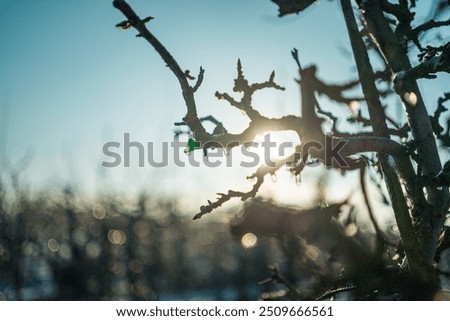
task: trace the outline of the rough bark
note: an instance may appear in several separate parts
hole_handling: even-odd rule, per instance
[[[435,138],[433,133],[430,119],[421,93],[415,79],[403,79],[402,74],[412,68],[407,52],[406,44],[407,40],[394,33],[389,24],[378,1],[367,1],[357,0],[367,27],[392,73],[398,79],[394,79],[395,89],[404,106],[412,133],[417,147],[418,163],[422,170],[422,174],[427,177],[435,177],[442,169]],[[433,262],[440,235],[442,231],[446,213],[449,206],[449,192],[447,188],[441,189],[429,186],[425,188],[428,203],[432,206],[433,211],[425,211],[418,213],[419,217],[415,217],[416,229],[424,245],[424,251],[426,259],[429,264]],[[410,99],[413,94],[414,100]]]
[[[422,246],[417,238],[411,219],[409,209],[396,171],[388,160],[388,155],[380,152],[379,156],[387,188],[391,199],[394,212],[410,267],[412,273],[419,276],[426,284],[437,286],[437,279],[432,277],[431,266],[426,263]],[[374,134],[380,137],[389,138],[389,134],[384,109],[379,98],[379,93],[374,81],[374,74],[365,45],[360,35],[351,5],[350,0],[341,0],[341,4],[348,31],[355,60],[363,92],[367,103]],[[414,199],[413,195],[408,195],[415,207],[423,207],[423,197],[418,199]],[[404,167],[411,167],[410,162],[406,153],[402,153],[399,157],[405,165]],[[410,181],[415,179],[414,175],[413,177],[407,177]],[[397,167],[401,170],[400,166]]]

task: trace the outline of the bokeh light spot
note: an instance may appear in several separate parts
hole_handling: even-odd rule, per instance
[[[93,216],[98,219],[101,220],[105,218],[106,216],[106,210],[102,205],[98,204],[96,204],[93,208]]]
[[[108,240],[113,244],[117,245],[121,245],[125,244],[127,239],[126,234],[123,232],[124,231],[111,229],[111,230],[108,231]]]
[[[255,234],[251,233],[247,233],[242,236],[241,241],[242,246],[247,249],[252,248],[257,245],[257,237]]]
[[[55,252],[57,252],[59,250],[60,246],[58,241],[52,238],[48,240],[47,245],[50,250],[50,251]]]

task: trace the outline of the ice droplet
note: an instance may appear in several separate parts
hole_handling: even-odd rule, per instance
[[[297,186],[301,186],[301,176],[302,175],[298,174],[296,175],[295,176],[295,181]]]
[[[276,183],[277,182],[277,178],[276,174],[271,174],[271,176],[272,182]]]

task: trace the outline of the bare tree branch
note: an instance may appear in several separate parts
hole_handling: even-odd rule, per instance
[[[442,168],[435,140],[433,137],[433,131],[424,101],[416,81],[412,80],[401,83],[395,87],[398,95],[404,104],[408,118],[408,122],[417,146],[418,161],[424,175],[430,177],[436,176],[440,172]],[[401,43],[388,24],[378,1],[370,1],[356,0],[359,6],[366,25],[372,36],[376,39],[376,43],[385,57],[393,74],[403,73],[411,69],[411,64],[407,55],[406,44]],[[441,232],[446,212],[449,206],[449,191],[445,189],[439,189],[432,187],[426,187],[427,202],[432,205],[434,213],[432,214],[423,216],[418,234],[425,240],[425,250],[427,261],[432,262],[437,244],[438,238]],[[402,80],[403,76],[398,79]]]
[[[410,35],[410,37],[415,38],[417,38],[420,33],[425,32],[432,29],[450,25],[450,19],[442,21],[435,21],[433,18],[425,23],[411,30]]]
[[[130,26],[134,27],[138,31],[140,36],[147,40],[153,47],[161,57],[179,81],[182,91],[183,97],[185,101],[187,109],[187,114],[184,120],[195,134],[199,138],[209,137],[209,136],[199,120],[197,114],[197,110],[194,95],[195,90],[189,85],[186,75],[173,57],[160,41],[148,30],[145,24],[145,20],[140,19],[131,7],[123,0],[114,0],[113,3],[114,7],[121,11],[125,15]]]
[[[235,83],[233,91],[244,93],[240,101],[236,100],[227,93],[222,93],[216,92],[215,95],[219,100],[225,100],[238,109],[245,113],[251,120],[255,120],[260,116],[259,112],[254,109],[252,105],[252,101],[253,95],[256,91],[268,88],[272,88],[284,91],[286,89],[279,85],[274,82],[275,72],[273,71],[270,76],[268,81],[261,83],[255,83],[250,85],[248,81],[243,74],[242,66],[240,58],[237,63],[237,69],[238,73],[237,77],[234,82]]]
[[[340,147],[339,156],[345,157],[366,152],[378,152],[389,191],[396,216],[411,269],[425,280],[432,280],[425,275],[429,270],[416,234],[415,226],[421,239],[426,241],[426,259],[429,260],[436,247],[436,235],[442,227],[442,217],[448,208],[449,192],[427,187],[427,194],[431,207],[426,201],[410,160],[407,148],[389,138],[394,131],[388,127],[385,111],[379,99],[381,95],[375,85],[376,76],[372,69],[365,46],[355,20],[349,0],[341,1],[354,52],[365,100],[368,105],[373,133],[364,133],[356,137],[330,139]],[[357,82],[341,85],[328,85],[318,80],[315,74],[317,70],[313,65],[302,70],[296,49],[291,53],[299,66],[301,98],[301,117],[292,115],[279,118],[264,117],[252,105],[252,96],[256,91],[268,88],[285,89],[274,82],[275,73],[270,74],[268,81],[252,84],[245,78],[240,60],[237,64],[237,76],[234,82],[233,92],[242,93],[240,101],[225,93],[216,93],[217,98],[227,100],[230,104],[246,113],[250,119],[250,125],[239,134],[228,133],[220,122],[212,118],[198,118],[194,95],[203,81],[204,71],[201,67],[195,86],[189,86],[189,81],[194,79],[188,71],[183,71],[171,54],[147,28],[145,24],[152,18],[140,19],[124,0],[114,0],[112,4],[128,18],[117,26],[122,29],[135,28],[141,37],[151,44],[179,81],[188,113],[178,125],[187,125],[202,148],[222,148],[227,149],[253,141],[257,134],[266,131],[282,131],[291,130],[296,132],[304,146],[309,142],[326,143],[328,138],[320,127],[324,121],[318,114],[325,115],[333,121],[335,130],[336,117],[320,108],[315,93],[321,93],[336,101],[348,104],[352,101],[364,99],[360,97],[347,98],[342,91],[352,88]],[[394,88],[406,107],[409,123],[416,143],[420,171],[428,178],[440,172],[441,166],[435,143],[432,137],[432,127],[415,79],[429,76],[439,71],[449,71],[448,45],[413,69],[406,55],[406,44],[401,37],[411,30],[412,15],[408,9],[408,0],[401,0],[398,5],[391,5],[388,1],[376,2],[357,0],[362,9],[367,28],[376,40],[374,41],[392,73],[397,75]],[[305,157],[312,157],[336,168],[357,168],[355,161],[345,164],[330,163],[324,151],[316,150],[298,151],[273,167],[261,166],[251,177],[257,181],[248,192],[229,191],[219,195],[218,200],[201,207],[196,219],[213,210],[232,198],[247,199],[256,195],[267,174],[272,174],[289,161],[295,163],[294,174],[300,173],[306,163]],[[399,20],[394,34],[382,10],[395,15]],[[217,126],[211,135],[202,125],[202,121],[211,121]],[[437,26],[429,23],[414,29],[419,33]],[[278,0],[281,9],[287,9],[288,3]],[[397,133],[408,128],[393,125]],[[408,196],[409,209],[403,192]],[[431,237],[423,236],[431,230]],[[410,215],[414,218],[414,226]],[[311,0],[304,8],[310,5]]]
[[[409,209],[395,169],[386,154],[380,153],[380,160],[385,178],[388,191],[392,202],[396,219],[404,242],[405,249],[412,271],[416,274],[427,278],[428,268],[423,256],[423,249],[417,238],[410,216]],[[352,46],[364,94],[368,105],[373,127],[375,133],[382,137],[389,138],[384,110],[378,97],[378,91],[373,80],[373,70],[364,44],[359,34],[356,22],[350,2],[350,0],[341,0],[341,4],[349,33]],[[399,168],[407,172],[402,174],[407,176],[409,183],[409,190],[413,192],[415,176],[409,161],[404,155],[399,156],[398,162],[404,165]],[[409,194],[410,200],[414,203],[413,208],[424,208],[424,197],[414,192],[413,194]],[[412,216],[424,215],[424,212],[412,211]]]
[[[198,75],[196,84],[195,84],[193,88],[192,87],[193,92],[196,92],[198,90],[202,83],[204,78],[204,71],[205,71],[201,66],[200,68],[199,75]]]

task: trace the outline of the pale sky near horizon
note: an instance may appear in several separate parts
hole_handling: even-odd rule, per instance
[[[142,39],[135,37],[136,31],[120,31],[114,26],[124,18],[112,5],[112,1],[0,0],[1,43],[0,68],[0,161],[10,168],[29,152],[30,162],[23,174],[24,181],[35,186],[74,184],[92,191],[107,187],[118,192],[150,190],[156,193],[173,193],[191,201],[195,209],[217,193],[231,189],[248,189],[252,184],[244,179],[254,171],[235,167],[218,170],[206,168],[177,168],[172,164],[166,168],[102,168],[102,145],[109,141],[123,142],[123,133],[130,133],[131,139],[143,143],[154,142],[156,151],[162,142],[172,142],[175,127],[173,123],[181,120],[186,113],[179,86],[175,78],[150,46]],[[230,132],[239,132],[248,125],[246,117],[226,103],[218,101],[214,96],[216,90],[232,94],[233,80],[236,74],[236,61],[240,57],[246,78],[254,82],[266,81],[272,70],[276,71],[276,81],[288,90],[282,92],[269,89],[255,97],[255,104],[263,114],[273,117],[299,113],[299,93],[294,78],[298,75],[290,50],[298,47],[303,65],[318,64],[320,78],[332,82],[344,82],[355,77],[352,58],[342,53],[350,48],[338,1],[321,1],[299,15],[279,19],[276,5],[268,0],[191,1],[159,0],[148,1],[130,0],[130,4],[141,17],[150,15],[156,18],[149,23],[150,29],[170,51],[182,67],[196,74],[200,66],[206,69],[204,81],[196,96],[199,116],[215,115]],[[441,74],[436,81],[420,83],[426,90],[426,99],[432,111],[439,96],[448,87],[449,77]],[[278,188],[280,199],[290,203],[285,190]],[[394,117],[401,114],[400,104],[392,107]],[[274,191],[280,186],[268,181],[267,190]],[[340,109],[340,115],[346,115],[345,108],[331,105],[330,109]],[[334,188],[340,196],[350,192],[338,187]],[[424,17],[429,9],[421,7],[418,17]],[[280,177],[290,180],[286,172]]]

